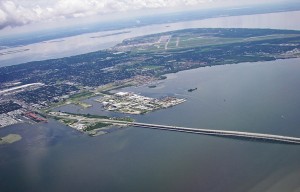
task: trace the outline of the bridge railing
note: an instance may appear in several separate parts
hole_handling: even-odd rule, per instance
[[[223,136],[237,137],[244,138],[257,139],[261,140],[276,141],[283,142],[287,143],[300,144],[300,138],[277,135],[268,134],[256,133],[245,132],[235,131],[219,130],[205,129],[201,129],[184,127],[180,127],[164,125],[141,123],[133,122],[127,125],[138,127],[141,127],[155,129],[165,130],[183,132],[193,133],[210,135]]]

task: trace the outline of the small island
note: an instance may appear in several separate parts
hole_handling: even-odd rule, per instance
[[[3,144],[11,144],[16,142],[22,139],[22,137],[20,135],[16,134],[10,134],[4,137],[0,137],[0,145]]]
[[[187,92],[192,92],[198,89],[196,88],[192,88],[187,90],[189,91]]]

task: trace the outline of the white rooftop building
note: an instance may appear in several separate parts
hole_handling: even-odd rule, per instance
[[[130,94],[127,92],[119,92],[114,94],[117,96],[124,97],[124,96],[128,96]]]

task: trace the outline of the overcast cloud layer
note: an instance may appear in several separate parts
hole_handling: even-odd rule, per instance
[[[53,21],[70,18],[84,17],[94,15],[99,15],[109,13],[120,12],[153,8],[166,8],[190,6],[195,6],[213,4],[222,4],[230,2],[249,2],[248,0],[0,0],[0,29],[10,26],[11,27],[44,21]],[[261,2],[260,0],[253,0],[250,2]],[[270,1],[270,0],[264,0],[263,2]]]

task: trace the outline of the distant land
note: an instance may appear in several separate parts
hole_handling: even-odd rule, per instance
[[[89,38],[98,38],[112,36],[121,34],[130,33],[130,31],[124,31],[122,32],[112,33],[104,35],[97,36],[93,36]]]
[[[205,19],[212,18],[233,16],[246,15],[251,15],[260,14],[281,12],[294,11],[300,10],[300,6],[298,1],[290,1],[289,3],[283,2],[275,2],[271,4],[263,3],[259,5],[245,6],[240,7],[228,8],[215,8],[198,10],[190,10],[186,11],[154,14],[119,20],[115,22],[108,21],[106,22],[96,22],[87,24],[82,22],[80,26],[67,27],[69,28],[63,27],[57,29],[43,30],[34,32],[30,32],[16,35],[12,35],[8,34],[2,37],[0,36],[1,45],[0,46],[0,50],[3,48],[8,48],[27,45],[40,42],[47,41],[69,37],[89,33],[93,33],[103,31],[120,30],[122,29],[140,27],[149,25],[160,24],[166,24],[171,23]],[[31,38],[34,36],[36,38]]]
[[[86,108],[91,106],[81,100],[100,95],[111,98],[112,93],[109,91],[128,86],[148,84],[151,88],[155,81],[165,78],[165,74],[202,67],[208,67],[217,65],[232,64],[294,58],[300,57],[300,31],[288,30],[260,29],[243,29],[201,28],[199,29],[188,29],[138,37],[125,40],[121,43],[110,49],[64,58],[33,62],[0,68],[0,127],[23,122],[27,120],[38,122],[46,122],[53,108],[68,104],[74,104]],[[103,103],[112,105],[108,109],[117,108],[121,103],[108,101]],[[149,103],[137,104],[140,109],[148,107]],[[138,110],[126,108],[127,111],[136,111]],[[102,127],[103,122],[95,122]],[[93,123],[87,126],[94,127]],[[171,102],[177,101],[175,97]],[[122,99],[123,103],[129,101]],[[120,112],[125,108],[119,108]],[[64,120],[69,124],[69,120]]]

